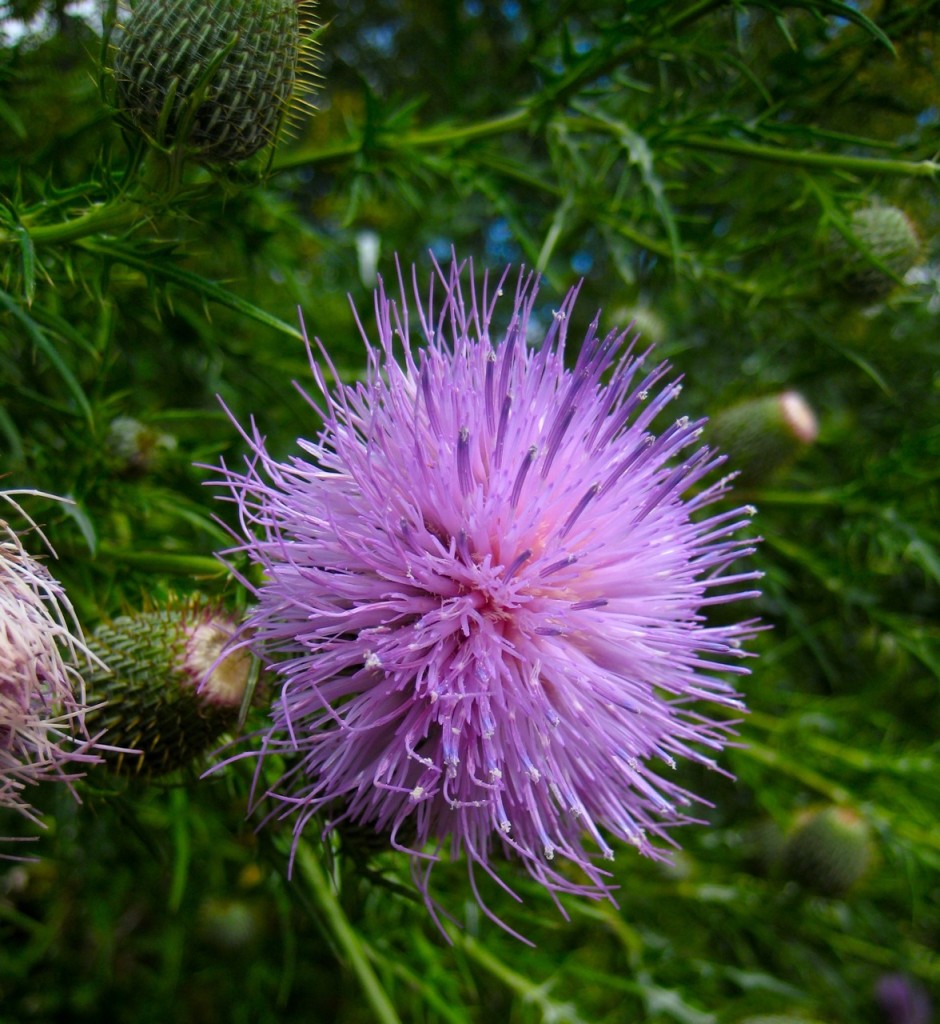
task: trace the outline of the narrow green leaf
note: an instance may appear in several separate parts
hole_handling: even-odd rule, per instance
[[[9,459],[7,463],[18,463],[22,461],[24,456],[24,450],[21,436],[15,424],[4,406],[0,403],[0,431],[6,438]]]
[[[129,248],[95,239],[85,239],[77,244],[86,251],[104,256],[190,290],[208,300],[214,301],[268,327],[294,339],[302,340],[304,335],[300,331],[212,281],[199,275],[176,266],[151,260]]]
[[[69,496],[68,500],[62,503],[63,510],[67,517],[75,522],[85,541],[92,556],[96,555],[98,548],[97,532],[91,519],[77,500]]]
[[[13,230],[18,239],[22,257],[22,265],[24,284],[24,291],[26,296],[27,306],[31,306],[35,295],[36,264],[35,259],[35,248],[31,237],[23,225],[17,225]]]
[[[892,54],[897,55],[894,45],[885,33],[855,5],[838,0],[822,0],[820,7],[827,12],[846,19],[861,27],[885,46]]]
[[[79,382],[70,369],[64,362],[53,344],[40,327],[20,306],[13,297],[0,289],[0,306],[5,307],[12,316],[21,323],[31,341],[45,356],[55,369],[74,398],[90,425],[93,421],[93,413],[87,397]]]
[[[23,140],[27,138],[27,132],[24,123],[15,110],[0,98],[0,121],[5,122],[17,137],[18,139]]]

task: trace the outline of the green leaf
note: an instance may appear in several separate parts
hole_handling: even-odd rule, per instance
[[[255,321],[294,339],[304,340],[301,331],[208,279],[170,263],[149,259],[131,248],[95,239],[85,239],[76,244],[85,250],[138,269],[147,274],[181,286],[207,300],[217,302]]]
[[[35,294],[35,283],[36,273],[35,250],[31,237],[23,225],[17,225],[13,230],[19,241],[22,258],[22,265],[24,284],[24,290],[28,307],[32,304]]]
[[[23,310],[13,297],[0,289],[0,306],[4,306],[12,316],[21,323],[28,336],[35,346],[42,352],[59,375],[77,403],[89,424],[92,424],[94,419],[90,403],[78,380],[62,359],[55,346],[32,317]]]

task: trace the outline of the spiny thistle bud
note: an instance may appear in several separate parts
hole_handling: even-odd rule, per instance
[[[855,210],[848,221],[849,238],[833,232],[830,244],[830,271],[838,284],[852,297],[867,302],[874,302],[887,296],[895,285],[897,278],[904,276],[921,258],[921,243],[913,222],[901,209],[886,205],[872,205]]]
[[[209,945],[221,951],[232,952],[250,947],[263,931],[263,921],[256,907],[243,900],[224,897],[210,897],[205,900],[199,909],[198,920],[198,935]]]
[[[113,61],[118,105],[129,123],[163,148],[182,144],[206,162],[233,163],[246,159],[276,140],[291,106],[301,84],[314,77],[312,46],[304,38],[309,28],[314,0],[138,0],[132,7]]]
[[[177,444],[176,438],[130,417],[117,417],[109,425],[106,441],[107,451],[113,458],[117,472],[122,475],[133,476],[144,474],[156,468],[165,454],[174,450]]]
[[[783,854],[783,871],[785,876],[822,895],[836,897],[844,896],[864,875],[873,858],[873,846],[869,824],[855,811],[845,807],[830,806],[808,810],[798,817],[794,829],[788,837]]]
[[[76,776],[75,767],[94,763],[99,759],[85,726],[86,709],[76,665],[91,659],[62,586],[25,550],[18,534],[0,518],[0,811],[10,808],[37,822],[37,815],[24,795],[28,787],[49,779],[70,785]],[[0,492],[0,498],[22,513],[10,492]]]
[[[745,400],[717,413],[707,427],[709,442],[728,453],[730,465],[739,471],[741,482],[750,485],[763,483],[788,464],[805,448],[814,442],[819,432],[815,414],[802,395],[794,391]]]
[[[185,765],[208,748],[225,731],[236,724],[251,672],[252,658],[243,648],[222,654],[238,625],[238,620],[205,601],[194,600],[184,605],[119,618],[95,631],[89,645],[110,671],[97,671],[87,679],[88,691],[101,706],[89,716],[99,730],[106,728],[108,745],[135,751],[106,753],[106,761],[114,770],[132,774],[157,775]]]

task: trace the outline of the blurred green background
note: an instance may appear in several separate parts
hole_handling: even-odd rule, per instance
[[[448,945],[414,895],[405,862],[388,852],[312,840],[287,880],[288,826],[256,831],[245,818],[250,764],[199,780],[209,761],[149,783],[90,774],[78,804],[52,786],[36,798],[48,821],[27,862],[0,861],[0,1022],[22,1022],[628,1022],[722,1024],[773,1013],[839,1024],[927,1024],[928,1016],[891,1017],[874,995],[881,977],[902,972],[925,992],[940,990],[940,779],[937,747],[940,665],[940,396],[936,233],[940,100],[937,2],[713,0],[578,3],[547,0],[320,3],[318,109],[275,149],[231,168],[187,166],[175,195],[147,186],[123,207],[146,150],[114,117],[101,28],[105,4],[12,0],[0,5],[0,471],[3,487],[31,487],[74,500],[28,502],[60,557],[49,567],[64,584],[87,632],[110,617],[198,590],[238,607],[246,600],[212,555],[226,545],[231,512],[205,485],[220,458],[237,465],[243,448],[217,397],[245,424],[252,415],[279,456],[318,426],[292,382],[310,380],[297,309],[348,381],[364,368],[350,298],[369,329],[375,273],[394,279],[394,254],[427,280],[431,254],[473,256],[477,268],[525,262],[545,275],[536,314],[547,320],[568,287],[584,279],[571,338],[601,309],[604,329],[633,321],[685,377],[685,411],[712,414],[740,400],[796,388],[817,412],[819,440],[774,476],[738,487],[737,496],[756,505],[764,595],[754,610],[773,628],[759,636],[739,746],[722,757],[735,782],[680,766],[683,782],[712,802],[669,869],[618,850],[619,907],[566,900],[569,922],[512,863],[501,868],[525,902],[488,888],[491,905],[536,945],[530,950],[481,917],[460,863],[440,866],[435,891],[457,922]],[[868,259],[851,230],[852,210],[874,203],[896,205],[912,219],[923,246],[919,264],[879,296],[853,296],[840,280],[839,259]],[[866,869],[832,892],[780,851],[811,811],[835,805],[865,852]],[[122,417],[144,428],[131,452],[115,438]]]

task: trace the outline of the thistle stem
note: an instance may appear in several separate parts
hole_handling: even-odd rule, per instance
[[[24,220],[23,225],[34,243],[39,244],[69,243],[91,235],[131,226],[135,219],[142,216],[140,204],[132,200],[120,199],[97,204],[84,213],[70,220],[55,224],[41,224],[31,227],[28,219]]]
[[[690,136],[672,140],[672,144],[682,148],[700,149],[753,159],[784,164],[870,174],[883,174],[918,177],[936,177],[940,169],[940,163],[930,160],[915,161],[899,159],[824,153],[810,150],[794,150],[781,147],[729,139],[720,139],[697,136]]]
[[[568,1003],[558,1003],[549,997],[551,982],[535,984],[528,978],[512,969],[491,953],[471,936],[456,929],[449,928],[448,933],[456,945],[472,959],[498,979],[525,1002],[536,1006],[542,1013],[543,1019],[572,1024],[582,1024],[582,1020],[575,1007]]]
[[[356,975],[379,1024],[401,1024],[400,1019],[372,967],[362,944],[340,905],[330,881],[319,860],[306,844],[301,841],[297,843],[295,859],[326,922]]]
[[[667,144],[679,148],[704,150],[781,164],[873,175],[878,174],[935,178],[940,170],[940,163],[932,160],[913,160],[828,153],[729,139],[688,136],[671,138]],[[462,126],[447,124],[409,131],[394,138],[390,135],[382,137],[377,149],[389,152],[430,149],[440,146],[454,146],[523,129],[538,118],[536,111],[527,105],[486,121]],[[364,149],[360,138],[318,150],[305,149],[288,153],[273,161],[274,172],[308,166],[346,162]],[[604,122],[592,118],[565,118],[568,128],[605,130]]]

